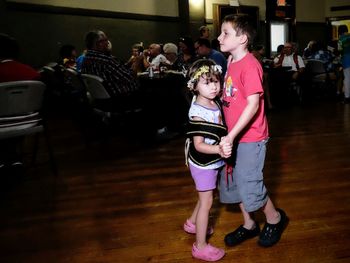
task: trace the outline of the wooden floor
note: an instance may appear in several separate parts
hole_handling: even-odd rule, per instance
[[[48,158],[43,147],[36,167],[30,167],[24,177],[14,178],[1,187],[0,248],[0,262],[127,262],[201,262],[191,258],[191,246],[196,237],[183,232],[182,225],[191,212],[196,200],[196,194],[191,177],[184,163],[183,149],[184,139],[180,137],[162,144],[141,143],[137,135],[119,134],[105,143],[93,143],[86,147],[80,132],[71,120],[56,116],[49,124],[59,175],[55,179],[48,165]],[[273,111],[268,114],[271,135],[265,168],[266,185],[275,204],[287,212],[290,222],[279,243],[271,248],[262,248],[257,245],[257,239],[250,240],[234,248],[226,248],[226,255],[221,262],[270,262],[296,262],[301,263],[350,262],[350,105],[332,102],[319,102],[307,107],[294,106],[288,109]],[[210,217],[215,226],[215,232],[209,242],[216,246],[224,247],[223,236],[241,224],[241,217],[237,207],[221,205],[217,197]],[[258,221],[263,225],[263,216],[258,212]]]

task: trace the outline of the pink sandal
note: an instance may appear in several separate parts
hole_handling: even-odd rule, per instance
[[[224,257],[225,253],[226,252],[222,249],[214,247],[209,244],[203,248],[202,249],[198,249],[194,242],[192,249],[192,256],[195,258],[200,259],[206,261],[217,261]]]
[[[196,225],[192,223],[188,218],[184,224],[183,228],[185,232],[192,234],[196,234]],[[212,227],[208,227],[207,231],[207,235],[212,235],[214,231]]]

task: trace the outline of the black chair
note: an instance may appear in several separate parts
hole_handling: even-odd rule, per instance
[[[49,138],[44,119],[42,116],[42,107],[46,85],[40,81],[15,81],[11,82],[0,83],[0,140],[6,140],[14,138],[23,138],[30,135],[35,135],[34,150],[32,159],[32,163],[35,162],[37,153],[40,133],[44,133],[48,150],[52,172],[56,175],[57,171]]]
[[[328,92],[326,91],[332,89],[333,86],[335,86],[335,80],[331,80],[330,76],[331,75],[327,72],[325,63],[323,61],[314,59],[310,59],[306,61],[306,73],[308,77],[314,94],[319,95],[324,95]]]

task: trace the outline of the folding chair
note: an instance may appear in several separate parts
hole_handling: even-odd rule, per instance
[[[8,82],[0,83],[0,140],[4,140],[19,137],[24,137],[30,135],[35,135],[34,151],[32,161],[33,164],[35,162],[38,148],[39,133],[43,132],[45,136],[47,146],[52,170],[56,176],[57,172],[52,150],[49,140],[47,129],[41,113],[43,103],[44,93],[46,86],[42,81],[14,81],[12,82]]]

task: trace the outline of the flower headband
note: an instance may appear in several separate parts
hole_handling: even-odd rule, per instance
[[[222,72],[222,67],[219,65],[215,65],[207,66],[209,65],[204,65],[197,69],[191,78],[187,83],[187,87],[191,90],[193,90],[195,84],[202,75],[208,73],[212,72],[218,74],[218,73],[221,74]]]

